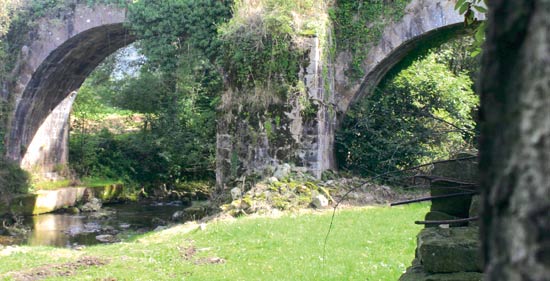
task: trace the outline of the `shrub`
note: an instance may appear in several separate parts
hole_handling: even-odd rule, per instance
[[[18,194],[25,193],[29,190],[30,175],[25,171],[20,168],[17,164],[5,159],[0,158],[0,196],[4,196],[12,194]]]

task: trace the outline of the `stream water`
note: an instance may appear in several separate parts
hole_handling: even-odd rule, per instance
[[[62,213],[52,213],[24,218],[24,224],[31,229],[25,239],[3,239],[10,244],[17,244],[64,247],[75,247],[79,245],[92,245],[102,243],[98,237],[113,242],[123,240],[134,234],[145,233],[170,222],[171,217],[174,212],[184,209],[179,201],[173,202],[135,203],[126,203],[106,205],[98,212],[74,214]],[[3,242],[0,238],[0,244],[7,244]]]

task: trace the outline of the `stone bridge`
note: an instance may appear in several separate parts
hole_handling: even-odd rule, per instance
[[[7,157],[20,163],[24,169],[50,171],[58,164],[63,164],[67,162],[68,155],[67,151],[68,123],[69,114],[75,95],[71,94],[78,89],[90,73],[108,56],[117,50],[133,42],[134,38],[123,25],[126,19],[126,10],[115,6],[98,5],[93,7],[82,4],[71,7],[58,19],[41,19],[38,23],[38,29],[27,35],[27,44],[23,46],[13,75],[15,82],[7,86],[9,99],[14,101],[14,108],[5,140]]]
[[[62,20],[41,19],[38,31],[29,35],[28,42],[22,49],[14,74],[15,82],[6,86],[3,95],[13,101],[13,111],[11,115],[5,140],[7,157],[18,162],[26,169],[52,170],[56,165],[67,163],[67,121],[74,97],[73,92],[77,90],[89,74],[102,60],[115,51],[133,42],[135,38],[130,34],[123,24],[126,18],[126,10],[112,6],[99,5],[92,7],[77,4],[64,14]],[[334,135],[338,125],[338,116],[343,116],[351,104],[370,93],[390,69],[421,44],[432,39],[440,32],[462,26],[463,18],[454,10],[455,0],[413,0],[407,7],[402,19],[386,27],[379,42],[374,45],[362,65],[365,76],[356,82],[344,75],[352,59],[349,53],[339,53],[335,62],[330,64],[329,89],[325,89],[320,66],[323,62],[319,61],[319,44],[311,43],[310,66],[303,70],[309,98],[320,99],[327,90],[331,93],[329,100],[320,105],[315,121],[306,123],[300,119],[288,126],[298,129],[294,139],[307,139],[307,141],[295,141],[291,149],[299,160],[297,164],[318,176],[325,170],[335,168],[334,153]],[[218,183],[222,183],[227,176],[223,171],[228,169],[231,155],[230,136],[222,132],[223,128],[218,127],[217,165]],[[270,143],[265,140],[255,155],[255,161],[266,164],[272,163],[278,157],[269,153],[279,148],[269,149]],[[330,114],[335,108],[338,114]],[[262,166],[255,163],[252,167]]]

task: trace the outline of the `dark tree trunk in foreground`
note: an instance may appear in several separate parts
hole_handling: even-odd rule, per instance
[[[488,26],[486,52],[483,59],[481,84],[482,100],[481,120],[482,128],[480,163],[484,193],[482,235],[485,269],[488,280],[550,280],[550,0],[489,0],[490,12]]]

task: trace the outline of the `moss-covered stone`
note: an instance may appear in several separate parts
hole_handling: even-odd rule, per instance
[[[482,267],[480,254],[479,229],[476,227],[457,227],[455,228],[426,228],[422,230],[418,236],[418,244],[417,255],[422,265],[427,272],[432,273],[449,273],[466,271],[467,272],[482,272]]]
[[[124,187],[119,183],[114,185],[108,185],[101,187],[88,188],[82,187],[63,188],[54,190],[41,190],[31,194],[20,195],[13,198],[8,202],[3,200],[0,204],[0,215],[8,214],[37,215],[51,212],[76,205],[80,202],[85,199],[86,194],[90,194],[94,197],[100,199],[104,202],[110,202],[118,200],[122,194]]]
[[[459,153],[452,158],[455,159],[465,159],[463,160],[454,161],[448,162],[444,162],[435,164],[432,170],[432,175],[449,178],[465,182],[478,182],[478,166],[477,159],[475,154],[465,153]]]
[[[435,211],[444,213],[460,218],[464,218],[468,217],[471,200],[471,194],[466,196],[460,196],[441,199],[436,199],[432,201],[431,211]],[[440,196],[445,195],[454,194],[461,191],[454,189],[448,187],[456,186],[456,184],[448,182],[440,181],[438,182],[433,182],[431,185],[431,196]]]

